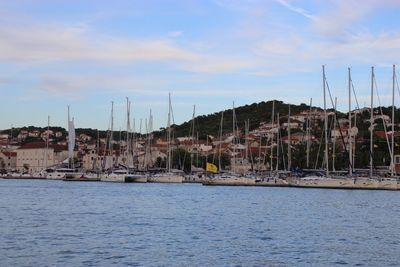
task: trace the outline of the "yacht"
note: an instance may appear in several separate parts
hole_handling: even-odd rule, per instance
[[[77,169],[67,168],[57,168],[59,169],[51,170],[52,169],[46,170],[47,172],[46,179],[55,180],[61,180],[70,178],[70,179],[82,177],[83,173],[78,171]]]

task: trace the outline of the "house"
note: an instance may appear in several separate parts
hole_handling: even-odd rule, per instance
[[[31,132],[28,132],[28,136],[31,137],[32,137],[36,138],[40,136],[40,131],[39,130],[35,130]]]
[[[331,132],[331,140],[333,141],[339,139],[343,139],[345,142],[346,143],[348,142],[348,138],[351,133],[351,135],[352,137],[357,136],[358,132],[358,128],[356,127],[352,127],[350,130],[348,126],[344,125],[342,127],[342,125],[339,127],[335,127],[335,129],[332,129]]]
[[[17,138],[18,142],[19,141],[25,140],[28,136],[29,132],[26,130],[21,130],[18,135]]]
[[[80,140],[78,141],[87,142],[88,142],[92,140],[92,137],[86,134],[82,133],[83,134],[80,134],[78,139]]]
[[[293,129],[302,129],[303,127],[303,122],[302,122],[298,120],[291,120],[290,123],[290,128]],[[282,128],[285,129],[287,129],[289,127],[289,123],[286,122],[282,124]]]
[[[286,136],[282,137],[282,141],[286,143],[287,144],[290,142],[291,145],[297,145],[302,143],[307,142],[308,138],[309,137],[305,134],[301,132],[299,132],[291,134],[290,139],[289,141],[289,136]],[[309,138],[310,141],[313,142],[315,141],[315,137],[312,135],[310,135]]]

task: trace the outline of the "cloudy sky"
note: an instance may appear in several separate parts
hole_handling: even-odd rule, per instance
[[[138,121],[146,118],[152,108],[155,129],[167,123],[168,92],[171,92],[176,124],[191,119],[193,104],[196,104],[197,114],[207,114],[231,107],[234,100],[236,106],[262,101],[276,99],[295,104],[308,103],[311,96],[315,105],[322,105],[321,65],[326,65],[328,83],[334,97],[338,97],[338,106],[343,110],[347,109],[347,68],[352,66],[353,82],[361,105],[368,105],[371,66],[375,66],[379,98],[382,105],[390,105],[392,65],[398,63],[400,54],[400,1],[396,0],[201,0],[85,0],[79,1],[55,0],[0,0],[0,90],[1,94],[0,115],[0,129],[29,125],[46,126],[48,114],[52,125],[67,127],[67,106],[69,105],[77,127],[108,129],[110,121],[111,100],[115,102],[115,128],[125,127],[125,98],[129,97],[132,102],[132,116]]]

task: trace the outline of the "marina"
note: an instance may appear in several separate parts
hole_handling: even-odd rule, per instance
[[[0,90],[0,267],[50,267],[200,266],[265,267],[354,266],[400,266],[400,89],[398,61],[400,54],[400,0],[368,1],[271,0],[143,1],[60,1],[1,1]]]

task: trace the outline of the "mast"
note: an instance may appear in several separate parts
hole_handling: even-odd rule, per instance
[[[352,176],[353,170],[353,158],[352,151],[353,153],[352,142],[352,136],[351,109],[351,86],[352,82],[351,77],[351,69],[349,66],[348,71],[348,94],[349,112],[348,116],[349,122],[348,139],[349,155],[349,175]]]
[[[126,164],[129,168],[129,162],[130,148],[130,139],[129,135],[130,131],[130,104],[129,99],[130,98],[126,97],[127,111],[127,117],[126,134],[126,152],[125,150],[126,156]]]
[[[190,173],[192,173],[193,160],[194,142],[194,137],[195,121],[195,113],[196,107],[197,106],[193,105],[192,123],[191,140],[191,149],[192,151],[190,155],[191,162],[190,163]]]
[[[69,129],[70,121],[70,107],[68,104],[68,127]],[[70,150],[70,144],[71,140],[69,139],[71,139],[70,132],[68,132],[68,150]],[[68,152],[68,168],[70,168],[71,159],[70,156],[70,152]]]
[[[46,143],[46,147],[45,160],[45,169],[47,169],[48,163],[48,157],[49,141],[49,128],[50,120],[50,116],[48,116],[47,125]]]
[[[221,114],[220,131],[219,149],[218,154],[219,170],[221,173],[221,149],[222,145],[223,125],[223,114],[224,114],[222,110]]]
[[[197,162],[196,167],[199,167],[199,150],[198,152],[199,144],[199,135],[197,130],[196,135],[196,164]]]
[[[117,158],[117,165],[119,165],[120,159],[119,159],[123,153],[122,148],[122,130],[120,126],[119,133],[119,154]]]
[[[374,121],[373,112],[373,103],[374,85],[374,68],[372,65],[371,70],[371,98],[370,117],[370,171],[369,175],[371,179],[373,175],[373,156],[372,158],[373,150],[373,125]]]
[[[310,132],[311,116],[312,102],[312,98],[310,98],[310,106],[307,121],[307,130],[306,128],[307,136],[307,149],[306,154],[307,152],[306,159],[306,163],[307,169],[309,168],[309,164],[310,148]]]
[[[246,145],[245,156],[247,162],[249,158],[249,140],[248,142],[249,134],[249,127],[250,121],[248,118],[247,121],[244,121],[245,129],[244,128],[245,134],[245,147]]]
[[[149,133],[149,127],[148,127],[149,125],[146,117],[145,119],[145,147],[143,163],[142,167],[144,170],[147,162],[148,152]]]
[[[235,106],[233,101],[232,117],[233,115],[232,122],[233,136],[232,140],[233,146],[233,160],[231,164],[231,171],[234,172],[235,170],[236,160],[236,156],[235,137],[236,136],[235,131]]]
[[[168,118],[168,122],[167,126],[168,132],[167,140],[168,154],[167,169],[169,173],[171,169],[171,134],[171,95],[169,92],[169,103]]]
[[[290,118],[291,114],[290,105],[289,103],[288,120],[288,171],[292,170],[291,169],[291,131]]]
[[[274,116],[275,104],[275,100],[273,100],[272,109],[272,116],[271,120],[272,130],[271,146],[270,159],[270,168],[272,174],[273,168],[273,146],[274,136],[273,129],[275,128],[274,125]],[[261,134],[260,136],[260,147],[261,145]],[[260,158],[260,153],[259,156]]]
[[[277,154],[276,167],[276,171],[280,170],[279,169],[279,155],[280,143],[279,145],[280,141],[280,126],[279,111],[277,114],[277,126],[278,130],[277,137],[277,149],[276,156]]]
[[[332,157],[332,170],[335,171],[335,167],[336,151],[336,135],[335,135],[333,140]],[[334,117],[333,128],[334,130],[336,126],[336,122],[337,118],[336,116],[337,106],[337,97],[335,97],[334,108]],[[340,124],[339,126],[339,131],[341,131]]]
[[[324,156],[326,167],[326,177],[330,176],[329,175],[328,153],[328,137],[327,133],[328,129],[328,122],[326,106],[326,80],[325,69],[325,65],[322,66],[323,72],[323,88],[324,106],[324,129],[325,147],[325,151]]]
[[[146,165],[146,169],[148,169],[148,167],[153,165],[152,152],[152,147],[153,133],[152,135],[153,129],[153,118],[152,111],[150,108],[149,123],[149,133],[148,142],[149,160],[149,164]]]
[[[391,176],[394,176],[394,171],[395,173],[394,166],[395,168],[394,161],[394,141],[395,127],[394,129],[395,121],[395,108],[394,104],[395,90],[395,65],[393,65],[393,73],[392,96],[392,127],[391,146]]]
[[[355,165],[354,167],[355,161],[356,149],[357,141],[356,143],[356,138],[354,138],[353,148],[353,152],[351,153],[353,153],[352,158],[353,170],[355,169]],[[357,127],[357,114],[355,111],[354,116],[354,126]]]
[[[111,167],[113,170],[114,165],[113,152],[113,129],[114,125],[113,116],[114,107],[114,103],[112,100],[111,119],[111,126],[109,146],[109,151],[111,159]]]
[[[96,154],[97,154],[96,157],[96,170],[98,173],[99,169],[98,166],[97,168],[98,164],[98,162],[100,151],[99,153],[100,149],[100,142],[99,135],[99,131],[97,128],[97,142],[96,149],[97,147],[96,151],[97,149]]]

